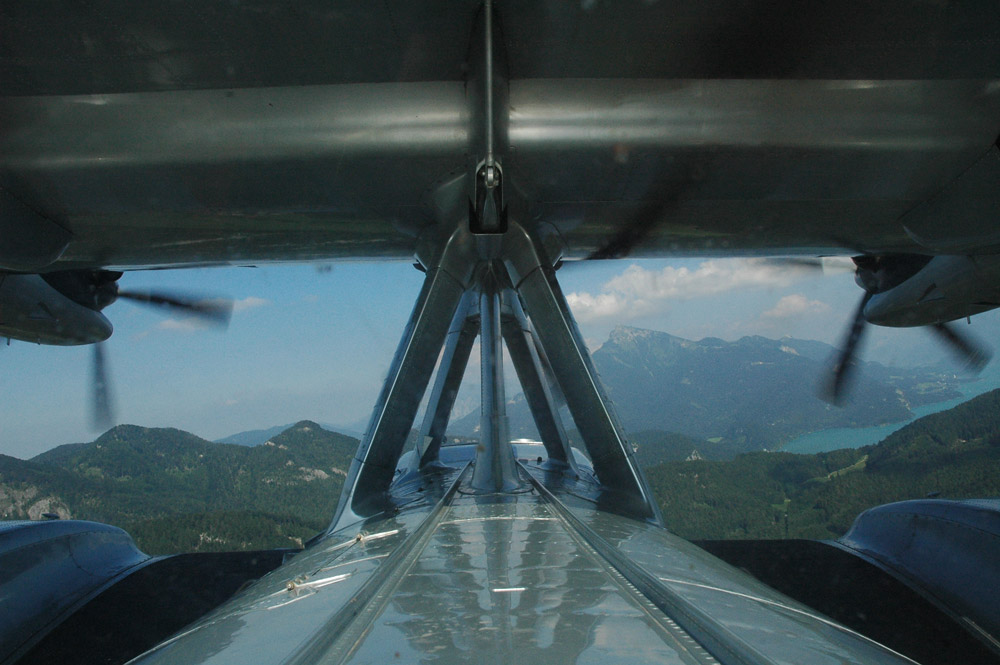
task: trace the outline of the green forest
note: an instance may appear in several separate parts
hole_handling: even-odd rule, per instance
[[[329,524],[358,440],[325,430],[315,423],[303,420],[264,444],[252,447],[208,442],[181,430],[118,426],[91,443],[61,446],[27,461],[0,455],[0,516],[4,519],[39,519],[42,513],[112,523],[131,533],[139,547],[150,554],[299,547]],[[843,535],[861,511],[883,503],[924,497],[959,498],[1000,496],[1000,391],[990,392],[948,411],[918,419],[874,446],[809,455],[758,451],[740,455],[723,444],[655,430],[637,434],[632,440],[670,530],[688,539],[795,538],[828,539]]]
[[[61,446],[27,461],[0,455],[0,517],[7,519],[39,518],[25,507],[30,503],[62,516],[110,523],[128,531],[142,550],[154,554],[188,551],[220,551],[302,546],[304,542],[327,526],[334,512],[346,473],[358,445],[357,439],[324,430],[314,422],[302,421],[262,445],[251,447],[210,442],[183,431],[123,425],[113,428],[92,443]]]
[[[646,469],[648,479],[660,503],[668,529],[688,539],[786,538],[830,539],[844,535],[860,512],[885,503],[931,496],[956,499],[1000,496],[1000,391],[992,391],[948,411],[924,417],[895,432],[877,445],[810,455],[760,452],[741,455],[730,461],[665,462]]]

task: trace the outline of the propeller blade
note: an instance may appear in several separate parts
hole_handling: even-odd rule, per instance
[[[93,415],[93,429],[98,430],[108,430],[113,424],[113,409],[103,343],[93,344]]]
[[[763,264],[779,267],[818,272],[823,274],[852,273],[856,272],[856,266],[850,257],[836,256],[827,257],[780,257],[759,259]]]
[[[992,352],[985,346],[975,340],[971,336],[961,333],[953,326],[943,323],[939,323],[929,327],[951,351],[957,357],[965,364],[967,368],[977,373],[985,367],[992,357]]]
[[[203,299],[186,298],[177,295],[151,291],[118,291],[118,297],[127,299],[140,303],[176,310],[186,315],[195,317],[204,322],[215,326],[226,327],[231,317],[233,309],[233,300],[221,298]]]
[[[829,384],[823,387],[821,391],[821,398],[828,402],[837,405],[841,404],[845,388],[856,364],[855,357],[858,345],[864,334],[867,322],[864,316],[864,309],[871,297],[872,293],[866,293],[860,302],[846,336],[838,359],[833,368],[833,376]]]
[[[645,240],[655,228],[667,208],[667,204],[653,203],[645,206],[624,226],[602,246],[588,255],[585,260],[621,259],[629,256],[634,248]]]

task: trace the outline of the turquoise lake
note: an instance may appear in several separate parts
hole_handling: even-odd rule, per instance
[[[960,385],[957,389],[964,394],[961,398],[926,405],[913,409],[914,419],[885,425],[862,428],[842,428],[823,430],[798,437],[789,442],[781,451],[804,454],[810,454],[845,448],[856,448],[877,443],[892,433],[904,427],[918,418],[952,408],[981,394],[1000,387],[1000,377],[988,376],[976,381]]]

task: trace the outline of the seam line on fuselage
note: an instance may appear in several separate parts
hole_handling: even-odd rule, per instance
[[[669,641],[684,661],[696,665],[720,665],[720,660],[691,635],[689,631],[672,618],[661,606],[637,587],[627,574],[601,553],[582,530],[577,525],[577,521],[554,495],[525,470],[526,474],[539,491],[547,511],[554,515],[562,523],[566,533],[599,567],[603,568],[608,577],[620,590],[622,594],[628,598],[644,613],[648,616],[651,622]]]
[[[366,635],[384,609],[396,588],[420,557],[443,519],[450,511],[452,501],[458,488],[471,466],[467,465],[456,477],[449,489],[412,535],[401,542],[386,559],[372,576],[345,605],[324,627],[291,658],[286,661],[290,665],[304,665],[319,662],[329,665],[346,662],[364,641]]]

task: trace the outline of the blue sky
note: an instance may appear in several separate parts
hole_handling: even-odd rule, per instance
[[[273,426],[305,419],[355,426],[366,421],[423,278],[409,263],[337,263],[328,272],[311,265],[277,265],[255,268],[222,268],[127,273],[121,283],[124,289],[154,288],[232,297],[237,307],[227,332],[203,329],[181,318],[121,301],[104,311],[116,328],[106,347],[119,423],[178,427],[211,439],[246,430]],[[861,293],[849,273],[823,274],[764,264],[751,259],[611,261],[568,266],[558,273],[588,343],[597,347],[618,323],[651,328],[693,339],[714,336],[733,341],[744,335],[791,336],[837,344]],[[48,347],[16,342],[0,349],[4,379],[0,388],[0,453],[26,458],[63,443],[93,440],[89,414],[91,347]],[[870,329],[864,357],[889,363],[912,364],[942,360],[946,355],[920,330]],[[971,330],[987,341],[998,338],[1000,316],[990,312],[974,319]]]

